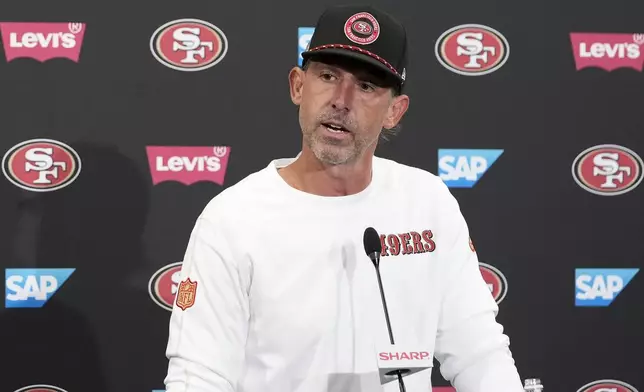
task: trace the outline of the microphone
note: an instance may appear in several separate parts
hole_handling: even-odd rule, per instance
[[[380,272],[379,268],[380,256],[382,250],[382,246],[378,232],[374,228],[369,227],[364,231],[363,240],[364,249],[367,255],[371,260],[375,267],[382,301],[388,331],[391,345],[395,344],[390,322],[386,301],[382,284]],[[397,370],[395,373],[397,374],[401,392],[406,392],[401,370]]]

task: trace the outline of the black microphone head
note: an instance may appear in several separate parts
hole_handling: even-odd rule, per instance
[[[366,253],[374,263],[377,266],[378,257],[382,250],[382,246],[378,232],[373,228],[369,227],[364,231],[363,242],[364,248]]]

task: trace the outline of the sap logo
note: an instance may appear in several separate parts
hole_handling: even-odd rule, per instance
[[[314,27],[298,27],[298,66],[302,66],[303,59],[302,56],[302,52],[306,51],[315,29]]]
[[[638,273],[639,269],[634,268],[632,269],[576,269],[576,288],[575,305],[588,307],[597,306],[609,306],[621,291],[627,286],[634,276]]]
[[[76,269],[5,269],[5,276],[6,289],[5,304],[6,308],[41,308],[67,280]]]
[[[504,151],[505,150],[493,149],[464,150],[456,149],[439,149],[438,153],[439,165],[439,175],[448,187],[457,188],[470,188],[474,186]]]

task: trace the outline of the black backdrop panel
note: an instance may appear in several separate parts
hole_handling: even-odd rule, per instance
[[[122,2],[93,3],[68,0],[37,3],[7,0],[0,2],[0,150],[4,177],[0,179],[0,266],[5,272],[5,300],[0,309],[0,344],[3,356],[0,391],[30,391],[43,384],[53,391],[146,392],[162,388],[168,361],[164,358],[170,305],[175,297],[178,270],[194,220],[211,198],[275,158],[297,155],[301,143],[295,109],[288,96],[287,74],[302,50],[325,3],[292,1],[270,2],[157,1],[146,5]],[[439,174],[457,197],[469,224],[485,278],[500,307],[499,320],[505,325],[522,378],[541,377],[548,391],[592,392],[604,387],[620,392],[644,388],[644,367],[639,357],[644,347],[643,280],[638,270],[644,263],[644,187],[642,180],[644,148],[644,5],[641,1],[527,2],[499,1],[432,2],[379,0],[374,3],[396,14],[408,27],[411,54],[407,77],[411,105],[398,138],[380,146],[377,154]],[[449,386],[436,370],[432,378],[435,386]]]

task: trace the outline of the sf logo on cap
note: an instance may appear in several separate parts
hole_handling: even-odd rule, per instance
[[[365,35],[370,35],[373,30],[371,26],[372,25],[370,25],[364,21],[356,21],[352,26],[352,30]]]
[[[371,44],[379,37],[380,31],[380,26],[378,21],[369,13],[363,11],[352,16],[345,22],[344,29],[345,34],[348,39],[356,44],[365,45]]]

